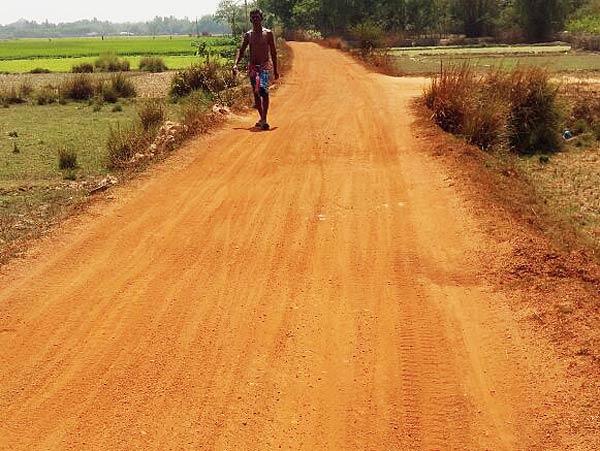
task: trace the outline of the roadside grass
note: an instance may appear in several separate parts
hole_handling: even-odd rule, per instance
[[[24,74],[18,74],[0,75],[0,96],[5,91],[11,91],[14,87],[17,91],[24,83],[32,86],[34,90],[34,97],[38,96],[42,91],[50,91],[60,86],[67,80],[79,76],[79,74],[65,73],[35,74],[26,73]],[[137,72],[127,72],[122,74],[133,83],[138,97],[145,97],[162,98],[168,95],[172,79],[177,72],[174,71],[159,73]],[[113,74],[107,73],[93,73],[87,74],[96,85],[103,81],[108,82]]]
[[[55,181],[62,179],[62,174],[57,165],[57,152],[66,146],[77,152],[78,173],[81,177],[98,175],[106,173],[106,155],[105,145],[110,127],[120,123],[132,122],[136,116],[136,110],[133,103],[124,101],[121,112],[112,112],[108,105],[93,113],[93,106],[86,103],[69,103],[65,105],[54,104],[39,106],[29,104],[17,105],[2,110],[2,122],[0,122],[0,188],[7,182],[18,180],[25,182],[42,180]],[[13,143],[18,143],[20,154],[13,153]],[[12,132],[17,132],[18,137],[7,136]]]
[[[28,59],[0,60],[0,73],[28,73],[37,68],[47,69],[53,72],[70,72],[72,67],[86,63],[92,64],[96,61],[97,57],[78,57],[76,58],[48,58]],[[194,55],[166,56],[160,55],[169,70],[177,70],[186,68],[193,64],[203,61],[203,58]],[[141,56],[128,56],[124,57],[130,62],[130,68],[133,70],[140,70],[140,62],[147,57]],[[222,58],[214,57],[220,59]]]
[[[421,55],[427,56],[434,55],[487,55],[489,54],[496,55],[500,54],[505,55],[522,54],[527,55],[546,54],[548,53],[559,54],[571,51],[571,45],[513,45],[491,46],[481,46],[477,47],[467,46],[432,46],[410,47],[395,47],[390,49],[391,54],[396,55],[406,55],[410,56]]]
[[[574,145],[569,145],[562,151],[550,156],[547,160],[533,157],[524,157],[516,159],[516,165],[527,177],[539,196],[555,215],[566,218],[587,236],[594,244],[596,248],[600,250],[600,147],[596,142],[593,146],[586,148],[579,148]]]
[[[79,186],[67,183],[55,185],[28,183],[24,185],[21,181],[18,185],[10,184],[0,187],[0,266],[13,256],[19,256],[23,248],[23,242],[29,239],[39,237],[71,213],[80,204],[87,194],[86,190]]]
[[[555,72],[566,72],[571,73],[600,71],[600,54],[591,53],[576,53],[548,55],[529,55],[507,56],[500,53],[496,56],[471,54],[467,55],[462,54],[452,55],[447,54],[435,56],[429,55],[416,55],[412,56],[404,55],[392,55],[398,72],[405,75],[417,75],[434,74],[439,72],[441,65],[448,67],[457,67],[467,63],[476,70],[487,70],[491,68],[500,68],[506,70],[512,70],[518,67],[540,67]]]
[[[582,245],[600,256],[600,102],[600,87],[591,83],[559,84],[552,82],[548,72],[535,67],[519,68],[511,72],[498,71],[476,72],[467,65],[457,67],[447,67],[434,78],[424,94],[424,102],[430,109],[427,116],[442,128],[487,151],[490,156],[489,161],[496,161],[499,166],[493,170],[508,179],[522,178],[536,203],[527,214],[534,216],[533,221],[549,228],[545,232],[557,243],[563,242],[569,246]],[[569,130],[569,139],[558,138],[564,129]],[[518,188],[506,188],[507,193]]]

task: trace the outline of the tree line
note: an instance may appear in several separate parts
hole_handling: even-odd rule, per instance
[[[123,32],[138,35],[150,35],[199,34],[205,33],[216,34],[225,34],[231,31],[229,25],[211,15],[206,15],[196,19],[179,19],[172,16],[168,17],[156,17],[150,21],[142,22],[114,23],[107,21],[101,21],[95,18],[91,20],[81,20],[72,22],[55,24],[47,21],[42,22],[30,21],[22,19],[17,22],[0,27],[0,39],[25,38],[78,37],[92,34],[101,35],[115,35]]]
[[[569,20],[587,14],[600,14],[600,0],[256,0],[249,6],[257,6],[268,12],[286,29],[307,29],[318,30],[325,34],[344,34],[359,24],[367,22],[381,28],[384,32],[413,35],[426,34],[459,34],[471,37],[514,35],[530,41],[542,41],[553,39],[557,31],[562,31]],[[248,26],[245,15],[248,4],[233,0],[221,0],[216,16],[231,24],[235,34]]]

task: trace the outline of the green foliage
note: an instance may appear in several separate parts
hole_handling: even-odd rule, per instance
[[[196,20],[186,18],[180,19],[172,16],[168,17],[156,17],[150,21],[142,22],[112,23],[107,21],[93,20],[80,20],[73,22],[60,23],[56,24],[47,22],[39,23],[32,21],[20,21],[0,27],[0,39],[25,38],[46,38],[58,36],[84,35],[90,33],[98,34],[98,38],[85,38],[90,39],[102,40],[100,35],[104,35],[104,40],[123,39],[131,40],[137,38],[132,36],[122,38],[113,36],[124,30],[128,30],[138,36],[185,35],[192,33],[223,34],[229,31],[226,25],[219,23],[213,15],[205,15]]]
[[[518,70],[509,75],[509,87],[506,91],[511,103],[508,124],[508,140],[510,147],[521,153],[530,154],[541,152],[553,152],[559,149],[561,145],[560,134],[559,134],[562,116],[558,101],[558,88],[550,83],[550,76],[548,72],[538,67],[525,70]]]
[[[249,18],[246,17],[246,10],[244,5],[240,4],[235,0],[220,0],[215,14],[215,18],[229,25],[231,31],[234,36],[241,35],[244,31],[250,27]]]
[[[600,34],[600,15],[595,14],[577,18],[573,18],[568,22],[566,27],[567,31],[575,33],[585,33]]]
[[[69,169],[65,170],[63,178],[65,180],[73,181],[77,180],[77,172],[73,169]]]
[[[495,24],[499,17],[501,10],[499,1],[494,0],[456,0],[451,3],[451,14],[459,23],[463,33],[468,37],[479,37],[491,34]]]
[[[539,42],[553,39],[553,34],[561,29],[565,22],[567,10],[569,6],[568,0],[516,0],[515,4],[523,31],[528,39],[533,42]]]
[[[101,97],[97,97],[91,104],[93,113],[97,113],[101,111],[104,105],[103,99]]]
[[[104,53],[94,62],[94,66],[98,71],[111,72],[121,72],[130,70],[130,65],[129,61],[120,58],[113,53]]]
[[[143,57],[139,62],[139,70],[148,72],[157,73],[166,71],[168,69],[162,58],[158,57],[153,57],[147,56],[149,57]]]
[[[358,41],[361,51],[368,53],[374,49],[382,46],[384,41],[384,31],[380,25],[370,20],[366,20],[353,26],[350,30],[353,37]]]
[[[29,72],[33,74],[51,73],[51,71],[50,70],[46,68],[37,67],[32,69]]]
[[[73,149],[69,147],[62,147],[58,152],[58,165],[59,169],[63,170],[68,169],[75,169],[78,167],[77,160],[77,152]]]
[[[93,73],[94,71],[94,65],[90,63],[80,63],[82,64],[74,65],[72,66],[71,71],[73,73]]]
[[[188,69],[178,72],[173,79],[170,92],[173,97],[182,97],[187,95],[196,90],[203,90],[215,94],[236,85],[236,80],[230,68],[220,62],[214,61],[209,63],[190,66]]]
[[[320,8],[321,4],[319,0],[300,0],[292,7],[292,13],[294,20],[295,26],[304,29],[315,29],[319,27]]]
[[[156,99],[150,99],[139,104],[137,111],[142,127],[146,131],[159,126],[163,123],[166,118],[166,109],[163,101]]]

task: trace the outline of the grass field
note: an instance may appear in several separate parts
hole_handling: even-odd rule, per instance
[[[455,66],[467,63],[475,68],[482,69],[495,68],[512,69],[520,65],[525,66],[539,66],[555,72],[591,72],[600,71],[600,54],[592,53],[573,53],[564,54],[512,55],[497,54],[493,56],[489,54],[467,54],[417,55],[413,56],[401,55],[395,55],[395,64],[400,72],[409,75],[430,74],[439,72],[441,63],[445,66]]]
[[[191,45],[196,38],[185,36],[159,36],[157,37],[105,37],[103,41],[100,37],[78,38],[41,39],[21,39],[0,41],[0,60],[36,58],[59,58],[93,56],[103,53],[111,52],[125,56],[158,55],[193,55],[195,48]],[[198,39],[204,41],[212,48],[219,50],[227,48],[234,44],[232,39],[227,37],[203,37]]]
[[[80,176],[101,174],[106,172],[106,144],[109,128],[119,123],[125,124],[133,121],[136,115],[135,105],[123,102],[123,112],[111,112],[112,105],[107,104],[98,112],[93,112],[92,107],[84,103],[70,103],[66,105],[48,105],[44,106],[24,105],[14,105],[7,109],[2,109],[2,121],[0,125],[0,186],[6,183],[13,183],[18,180],[36,181],[62,179],[62,174],[58,167],[57,151],[66,146],[77,151]],[[13,147],[16,142],[20,153],[13,153]],[[16,138],[7,135],[12,132],[16,132]]]
[[[133,69],[137,68],[141,57],[149,55],[162,56],[169,69],[182,69],[199,60],[195,55],[196,49],[192,42],[199,40],[193,37],[181,36],[168,37],[106,37],[103,41],[100,37],[86,38],[37,39],[23,39],[0,41],[0,72],[19,73],[28,72],[36,68],[48,69],[54,72],[69,72],[72,66],[84,62],[93,62],[101,53],[113,53],[129,60]],[[217,54],[234,48],[234,41],[228,37],[203,37],[198,39],[206,43],[211,52]]]
[[[42,68],[47,69],[53,72],[69,72],[74,65],[78,65],[84,63],[94,63],[97,57],[81,57],[77,58],[45,58],[29,59],[7,60],[0,61],[0,72],[17,73],[25,73],[37,68]],[[204,59],[193,55],[185,56],[167,56],[161,57],[169,69],[176,70],[186,68],[192,64],[204,61]],[[139,62],[142,57],[138,56],[134,57],[125,57],[130,62],[132,70],[137,70],[139,66]]]
[[[473,47],[455,46],[437,46],[402,48],[395,48],[391,49],[394,55],[409,56],[424,55],[508,55],[521,54],[530,55],[554,53],[563,53],[571,51],[571,45],[516,45],[514,46]]]

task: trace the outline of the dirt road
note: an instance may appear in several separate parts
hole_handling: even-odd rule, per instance
[[[538,352],[517,328],[500,295],[479,276],[482,255],[493,250],[441,166],[419,152],[419,141],[411,130],[410,100],[420,93],[423,80],[396,79],[370,73],[344,54],[309,44],[295,44],[295,67],[273,99],[271,132],[254,132],[254,117],[235,119],[219,132],[198,141],[130,191],[117,191],[115,200],[80,219],[40,245],[37,255],[12,266],[0,279],[0,448],[4,450],[504,450],[563,449],[562,438],[548,430],[544,417],[560,368],[539,367]]]

